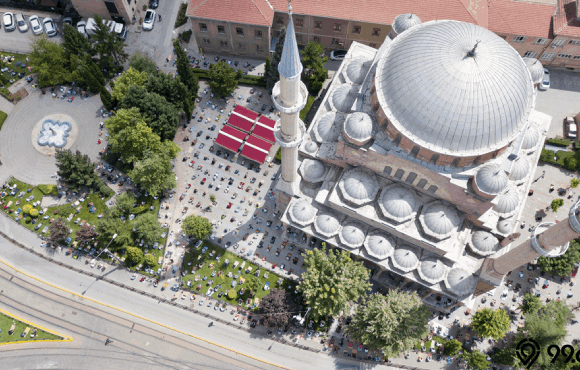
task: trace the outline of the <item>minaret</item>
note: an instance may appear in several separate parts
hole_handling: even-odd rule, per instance
[[[580,236],[579,208],[580,204],[580,199],[570,209],[568,218],[558,223],[543,223],[537,226],[532,233],[530,239],[513,248],[506,253],[498,257],[493,257],[489,258],[485,261],[481,276],[489,280],[502,279],[505,274],[531,261],[540,256],[551,257],[556,257],[564,254],[567,250],[570,241],[575,239]]]
[[[305,127],[298,114],[306,104],[308,93],[306,87],[300,78],[303,69],[297,44],[292,17],[292,8],[289,1],[288,6],[289,18],[285,41],[278,69],[280,76],[280,81],[273,87],[272,96],[274,104],[281,113],[281,118],[277,124],[275,133],[276,141],[281,147],[282,160],[281,177],[277,185],[277,209],[284,209],[292,197],[300,195],[298,168],[298,148],[302,142],[305,132]]]

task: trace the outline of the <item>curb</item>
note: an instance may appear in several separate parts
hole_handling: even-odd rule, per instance
[[[53,331],[32,323],[19,317],[8,312],[0,308],[0,312],[4,314],[17,320],[52,334],[61,337],[62,339],[33,340],[22,341],[10,342],[0,343],[0,347],[2,345],[18,344],[31,343],[54,342],[72,342],[73,338]]]

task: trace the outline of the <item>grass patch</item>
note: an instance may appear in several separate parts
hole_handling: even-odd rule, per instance
[[[221,248],[213,245],[208,242],[204,242],[197,250],[192,244],[189,251],[185,254],[183,268],[186,273],[182,280],[185,289],[187,289],[187,283],[191,280],[190,290],[197,293],[206,294],[209,288],[208,281],[213,280],[211,287],[222,286],[211,297],[237,306],[240,297],[243,301],[243,306],[246,307],[246,301],[249,297],[248,281],[253,278],[257,279],[260,285],[252,299],[252,304],[255,298],[261,299],[269,293],[269,290],[264,290],[264,286],[266,282],[270,282],[270,289],[279,287],[277,282],[281,277],[248,261],[243,258]],[[236,293],[235,298],[231,298],[225,293],[234,289]],[[289,280],[283,278],[282,288],[288,289]],[[247,288],[243,296],[238,294],[242,288]],[[235,288],[231,288],[232,281],[238,281]],[[205,253],[201,253],[203,247],[209,247]],[[240,278],[246,279],[245,283],[240,284]],[[229,264],[226,268],[225,264],[225,259],[229,260]],[[219,291],[224,293],[222,297],[218,298]],[[245,272],[250,266],[252,269],[250,273]],[[210,257],[211,251],[215,251],[214,257]],[[254,276],[257,271],[260,271],[259,277]],[[226,275],[230,272],[233,274],[231,278]],[[220,261],[215,259],[221,254]],[[245,261],[245,265],[241,270],[240,267]],[[264,278],[264,273],[268,273],[268,277]],[[237,260],[238,266],[234,268],[234,265]],[[210,263],[214,264],[213,268],[210,268]],[[205,282],[202,277],[208,277]],[[201,285],[199,291],[197,288],[200,283]],[[197,265],[197,270],[192,271]],[[215,277],[211,276],[215,271]],[[203,264],[201,268],[198,265]],[[195,281],[197,276],[199,280]],[[220,276],[217,275],[221,272]],[[234,278],[238,275],[237,279]]]
[[[281,148],[278,148],[278,149],[274,157],[274,159],[280,163],[281,163]]]
[[[307,102],[304,108],[300,111],[300,115],[299,115],[301,120],[304,121],[306,120],[306,116],[307,116],[315,100],[315,97],[310,95],[309,94]]]
[[[8,114],[2,111],[0,111],[0,131],[2,127],[2,126],[8,115],[6,115]]]
[[[27,55],[23,54],[17,54],[4,52],[0,52],[0,57],[1,61],[0,66],[10,68],[8,69],[13,69],[13,72],[5,72],[0,74],[2,77],[0,80],[4,79],[8,82],[3,82],[3,87],[7,88],[20,79],[19,75],[12,76],[11,73],[22,73],[25,75],[30,75],[32,72],[28,70],[28,62],[26,61]],[[13,61],[5,61],[5,57],[13,57]],[[18,62],[19,62],[25,65],[15,66]]]
[[[425,342],[424,346],[429,353],[431,346],[432,341],[433,342],[437,342],[444,345],[447,341],[447,339],[437,336],[433,336],[432,339]],[[413,347],[420,352],[421,350],[421,343],[419,342]],[[440,350],[439,347],[435,347],[437,354]]]
[[[178,14],[175,24],[174,28],[177,28],[183,25],[188,22],[187,21],[186,12],[188,4],[187,3],[185,4],[181,4]]]
[[[2,313],[0,313],[0,343],[21,342],[35,340],[33,341],[52,340],[63,340],[64,338],[37,328],[26,323],[20,321]],[[22,337],[21,334],[25,332],[26,328],[31,328],[26,336]],[[15,327],[14,332],[11,336],[9,332],[13,324]],[[31,334],[35,336],[31,339]]]

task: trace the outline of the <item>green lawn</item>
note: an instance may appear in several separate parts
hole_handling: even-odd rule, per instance
[[[32,340],[44,340],[48,339],[55,340],[62,340],[63,338],[40,329],[38,329],[33,339],[31,336],[37,328],[28,324],[15,319],[0,312],[0,343],[29,341]],[[30,327],[30,332],[24,337],[20,337],[27,327]],[[12,325],[15,325],[15,329],[12,335],[8,334]]]
[[[304,121],[306,120],[306,117],[310,110],[314,102],[316,97],[309,95],[308,98],[307,103],[303,109],[301,110],[299,115],[301,120]]]
[[[427,351],[430,351],[431,346],[431,342],[434,341],[444,345],[448,340],[444,338],[437,336],[433,336],[432,340],[426,341],[424,345]],[[421,344],[420,342],[415,345],[415,349],[416,349],[419,351],[421,351]],[[436,352],[439,352],[439,347],[436,347]]]
[[[255,293],[255,297],[251,299],[253,303],[255,298],[261,299],[270,292],[263,289],[266,282],[270,282],[270,289],[279,287],[277,282],[281,277],[273,273],[266,269],[261,269],[256,265],[248,261],[243,258],[221,248],[213,245],[208,242],[204,242],[197,250],[192,243],[190,246],[190,250],[185,254],[183,268],[187,275],[181,280],[185,284],[191,279],[191,290],[197,293],[206,294],[209,288],[208,281],[213,280],[212,288],[221,285],[221,288],[211,297],[236,305],[238,304],[238,299],[242,297],[244,308],[249,295],[248,282],[251,278],[256,278],[260,284],[259,288]],[[225,292],[232,289],[238,293],[234,299],[230,299]],[[288,289],[289,280],[283,279],[282,288]],[[239,292],[242,288],[246,288],[246,293],[240,297]],[[237,285],[234,289],[231,286],[232,281],[237,281]],[[201,252],[204,246],[209,248],[203,255]],[[225,293],[222,297],[218,298],[218,294],[220,291]],[[255,277],[255,272],[261,270],[258,278]],[[240,278],[246,279],[245,283],[240,284]],[[225,264],[225,259],[229,260],[229,264],[226,268]],[[245,272],[250,266],[252,269],[250,273]],[[215,251],[215,255],[210,257],[211,251]],[[230,272],[233,274],[231,278],[226,275]],[[237,267],[233,268],[236,261],[239,263]],[[264,278],[264,273],[268,273],[268,278]],[[192,273],[192,271],[197,265],[198,269]],[[215,259],[221,254],[220,261]],[[245,261],[245,265],[241,270],[240,267]],[[201,284],[200,290],[196,290],[199,284]],[[208,277],[205,282],[202,277]],[[212,273],[216,273],[214,277],[211,277]],[[200,269],[199,264],[204,264]],[[234,276],[238,275],[237,280]],[[200,280],[195,281],[196,277]]]
[[[1,57],[3,62],[5,56],[10,56],[14,57],[14,61],[9,63],[5,61],[5,66],[11,69],[14,69],[14,72],[19,73],[23,73],[27,75],[31,74],[27,67],[15,66],[16,62],[22,62],[27,64],[26,59],[27,55],[21,54],[17,54],[5,52],[0,52],[0,59]],[[6,88],[13,84],[9,82],[11,78],[12,79],[17,82],[20,78],[17,75],[12,77],[10,72],[5,72],[0,74],[5,77],[8,83],[3,86]]]
[[[1,129],[3,124],[7,117],[7,114],[5,112],[1,111],[0,112],[0,131]]]

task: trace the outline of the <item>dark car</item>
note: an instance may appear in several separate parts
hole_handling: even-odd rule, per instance
[[[209,129],[212,131],[214,131],[216,129],[216,125],[215,124]]]
[[[274,243],[276,239],[277,238],[273,236],[271,239],[270,243]]]
[[[159,2],[158,0],[150,0],[149,5],[150,8],[154,9],[158,8]]]
[[[265,105],[264,103],[261,108],[261,111],[265,111],[267,107],[266,103]]]
[[[199,137],[202,135],[203,131],[199,131],[196,136]]]

